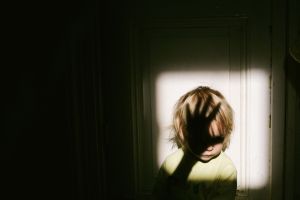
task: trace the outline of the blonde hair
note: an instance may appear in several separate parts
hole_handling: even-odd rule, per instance
[[[233,111],[231,107],[222,94],[218,91],[212,89],[208,87],[201,86],[192,90],[181,96],[175,105],[172,128],[173,132],[173,136],[170,141],[174,142],[178,147],[186,147],[187,143],[186,140],[189,134],[187,130],[188,123],[186,117],[187,112],[195,113],[204,115],[208,116],[217,108],[216,112],[208,125],[209,134],[214,135],[218,132],[218,134],[224,138],[223,145],[223,152],[229,145],[230,141],[230,137],[233,127]],[[188,112],[186,108],[191,109]]]

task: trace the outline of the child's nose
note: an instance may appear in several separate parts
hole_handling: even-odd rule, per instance
[[[214,145],[211,145],[207,147],[207,149],[208,151],[212,151],[214,147],[212,146]]]

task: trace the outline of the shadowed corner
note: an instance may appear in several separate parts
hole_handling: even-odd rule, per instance
[[[286,58],[285,67],[286,65],[286,76],[287,80],[295,90],[298,95],[300,94],[300,84],[299,77],[298,77],[300,73],[300,51],[299,49],[298,55],[290,53]],[[298,48],[300,49],[300,34],[299,32],[299,37]],[[299,58],[295,57],[298,56]]]

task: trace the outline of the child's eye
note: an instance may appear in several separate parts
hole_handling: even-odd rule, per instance
[[[222,143],[224,141],[224,137],[220,136],[216,137],[211,138],[210,143],[213,144]]]

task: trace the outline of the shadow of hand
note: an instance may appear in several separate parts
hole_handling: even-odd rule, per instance
[[[187,104],[185,108],[186,120],[186,129],[187,133],[188,133],[186,138],[188,147],[193,153],[197,155],[204,151],[208,146],[212,144],[217,142],[211,134],[210,131],[212,121],[214,120],[216,116],[219,111],[221,105],[220,101],[216,106],[213,107],[214,104],[213,100],[211,96],[209,96],[202,107],[201,109],[201,100],[196,103],[195,107],[192,112],[189,104]],[[212,106],[213,108],[212,110],[210,109]]]

